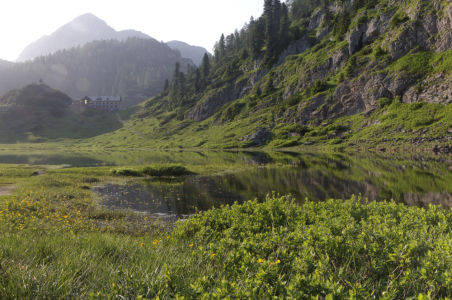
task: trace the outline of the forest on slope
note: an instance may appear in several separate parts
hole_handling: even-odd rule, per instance
[[[452,7],[439,1],[419,1],[415,3],[406,0],[320,1],[293,0],[287,4],[276,0],[265,0],[263,16],[251,20],[243,28],[221,38],[215,45],[213,59],[206,58],[198,69],[185,73],[176,65],[172,80],[161,94],[140,105],[131,117],[147,132],[142,141],[136,141],[136,146],[145,144],[167,147],[237,148],[254,146],[279,147],[319,143],[348,146],[359,145],[364,141],[379,145],[398,146],[404,143],[408,146],[437,142],[443,145],[450,143],[452,130],[451,112],[452,90],[448,83],[451,79],[449,67],[452,61]],[[104,138],[90,141],[101,143]]]
[[[184,70],[187,68],[187,64],[193,64],[191,60],[182,58],[180,52],[172,49],[165,44],[152,39],[144,39],[133,37],[121,41],[113,40],[94,41],[81,47],[58,51],[49,55],[39,57],[33,60],[14,64],[0,70],[0,96],[12,89],[17,89],[41,79],[49,85],[66,93],[75,99],[88,95],[126,95],[143,94],[146,98],[157,94],[162,90],[164,79],[171,79],[175,62],[181,63]]]

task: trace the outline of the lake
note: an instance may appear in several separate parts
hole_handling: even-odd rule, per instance
[[[323,201],[327,199],[349,199],[353,195],[360,196],[371,201],[380,201],[390,199],[412,206],[426,207],[430,204],[441,205],[448,209],[452,207],[452,155],[446,155],[406,153],[408,154],[386,153],[380,154],[368,153],[342,154],[279,152],[275,151],[261,152],[244,151],[240,152],[228,151],[175,151],[153,150],[126,150],[58,151],[19,152],[0,151],[0,163],[6,163],[40,165],[44,164],[57,165],[63,164],[78,167],[109,165],[120,166],[142,165],[165,162],[174,162],[186,165],[224,165],[231,166],[231,172],[210,176],[188,176],[180,178],[172,178],[144,180],[130,180],[126,186],[108,185],[94,188],[96,192],[103,197],[105,205],[155,213],[187,215],[214,207],[254,199],[261,201],[274,192],[282,195],[291,194],[297,202],[312,201]],[[253,167],[244,172],[233,172],[234,169],[244,165]]]

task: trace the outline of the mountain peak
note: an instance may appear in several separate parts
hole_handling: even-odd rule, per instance
[[[151,38],[150,36],[138,31],[130,30],[118,32],[107,24],[107,23],[91,13],[87,13],[77,17],[68,23],[62,26],[49,36],[44,36],[27,46],[21,53],[16,61],[24,61],[33,59],[42,55],[46,55],[64,49],[69,49],[73,47],[82,46],[89,42],[96,40],[105,40],[114,39],[121,40],[125,38],[134,36],[142,38]]]

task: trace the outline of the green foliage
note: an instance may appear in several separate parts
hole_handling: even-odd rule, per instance
[[[403,71],[409,74],[427,74],[432,71],[432,67],[430,61],[434,56],[432,52],[426,51],[418,51],[420,52],[412,53],[408,54],[397,60],[395,63],[388,67],[388,70],[395,71]]]
[[[167,163],[163,164],[156,164],[144,167],[141,170],[142,173],[149,176],[178,176],[191,174],[191,173],[186,167],[181,164]]]
[[[360,16],[357,20],[357,24],[359,25],[367,23],[368,19],[368,16],[366,15],[362,15],[364,16]]]
[[[389,106],[393,101],[393,99],[387,98],[380,98],[378,101],[379,107],[382,108],[386,106]]]
[[[391,30],[392,30],[401,24],[405,23],[411,19],[406,15],[406,13],[402,11],[398,11],[392,18],[390,21],[390,26]]]
[[[378,47],[374,48],[373,53],[374,51],[374,58],[377,59],[381,58],[382,57],[386,54],[384,50],[380,47],[382,46],[376,46]]]
[[[412,121],[414,127],[415,126],[424,126],[432,124],[435,121],[433,117],[431,116],[422,116],[424,117],[417,118]]]
[[[140,176],[141,174],[140,172],[134,169],[128,168],[119,168],[111,170],[111,173],[118,176]]]
[[[194,239],[196,245],[209,245],[208,247],[200,246],[194,251],[190,264],[207,267],[212,264],[230,276],[229,284],[239,284],[233,287],[222,285],[221,276],[209,281],[199,281],[192,287],[207,293],[231,293],[239,298],[247,297],[262,299],[274,297],[294,299],[322,295],[327,299],[355,297],[365,299],[388,296],[392,298],[417,297],[421,293],[435,293],[439,298],[450,297],[452,287],[446,278],[430,277],[431,273],[446,274],[451,260],[448,249],[444,249],[444,243],[450,239],[450,212],[433,205],[427,210],[411,208],[391,202],[373,202],[363,205],[360,198],[344,201],[308,202],[300,206],[293,203],[289,197],[273,197],[262,203],[252,201],[209,211],[191,218],[176,228],[173,237]],[[398,276],[394,276],[393,270],[399,270]],[[266,288],[255,289],[256,284]],[[248,282],[240,286],[239,282]]]

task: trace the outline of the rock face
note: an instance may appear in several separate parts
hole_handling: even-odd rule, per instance
[[[240,139],[243,141],[251,140],[252,141],[257,145],[261,145],[270,139],[272,135],[270,130],[265,129],[261,129],[256,132],[252,134],[247,136],[244,136]]]
[[[87,43],[96,40],[105,40],[114,39],[121,40],[130,37],[151,38],[151,37],[141,32],[133,30],[126,30],[118,32],[109,26],[102,20],[91,14],[85,14],[76,18],[72,21],[64,25],[49,36],[44,36],[29,45],[22,51],[17,60],[19,62],[29,60],[42,55],[44,56],[62,49],[69,49],[73,47],[82,46]]]
[[[227,103],[235,100],[242,97],[247,94],[249,90],[246,89],[248,80],[244,79],[238,82],[232,83],[220,89],[207,92],[194,108],[189,111],[184,115],[185,119],[191,119],[195,121],[202,121],[214,115],[216,109],[222,106]]]
[[[283,64],[288,56],[292,55],[296,55],[302,53],[311,47],[311,43],[307,37],[304,37],[299,40],[293,43],[285,50],[282,53],[279,57],[278,61],[276,65],[277,66],[279,66]]]

